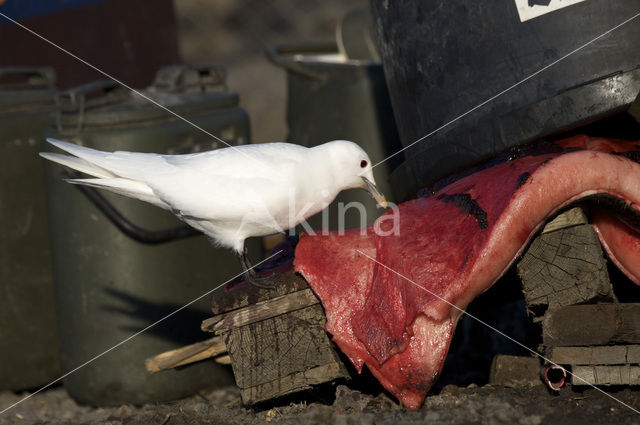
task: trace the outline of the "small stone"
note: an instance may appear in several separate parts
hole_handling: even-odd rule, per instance
[[[344,385],[339,385],[336,389],[336,396],[334,406],[338,411],[352,411],[361,412],[371,402],[372,398],[371,396],[362,394],[361,392],[351,389]]]
[[[270,409],[270,410],[266,412],[265,419],[268,423],[269,422],[276,418],[276,417],[278,413],[276,409],[274,408],[275,409]]]
[[[531,416],[526,416],[519,419],[519,424],[522,425],[540,425],[543,421],[541,416],[537,415],[533,415]]]
[[[461,388],[453,384],[448,384],[441,390],[440,394],[445,395],[457,395],[461,392]]]
[[[116,413],[116,416],[121,419],[124,419],[130,416],[131,414],[131,409],[126,405],[122,405],[118,410]]]

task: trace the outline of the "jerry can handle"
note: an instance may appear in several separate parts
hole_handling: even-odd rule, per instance
[[[0,81],[6,77],[26,77],[26,83],[0,83],[0,86],[13,87],[11,86],[32,87],[36,88],[39,87],[54,89],[56,75],[54,69],[50,67],[11,66],[4,67],[0,67]]]
[[[166,66],[160,69],[156,75],[152,86],[157,90],[172,93],[189,93],[198,92],[202,93],[212,91],[212,89],[221,89],[227,92],[227,73],[225,67],[214,65],[196,65],[180,64]]]
[[[188,225],[159,230],[151,230],[145,229],[135,224],[128,219],[121,213],[105,198],[95,189],[90,187],[79,185],[74,185],[82,193],[104,214],[106,218],[128,237],[138,242],[148,244],[160,244],[203,234]],[[75,178],[82,177],[82,173],[64,171],[68,178]]]
[[[120,90],[117,96],[114,91],[122,86],[114,80],[101,80],[79,86],[62,92],[56,93],[55,98],[55,102],[57,107],[56,118],[56,124],[59,133],[67,135],[71,133],[68,130],[64,131],[61,120],[63,113],[74,113],[78,115],[76,126],[72,134],[79,134],[84,124],[85,112],[88,106],[100,106],[120,101],[124,98],[128,91]]]

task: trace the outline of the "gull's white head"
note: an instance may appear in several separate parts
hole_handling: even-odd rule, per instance
[[[387,202],[383,194],[377,189],[373,174],[371,161],[368,155],[360,146],[353,142],[342,140],[336,140],[322,145],[327,151],[330,157],[332,168],[332,173],[336,182],[341,189],[361,188],[367,190],[381,207],[386,208]]]

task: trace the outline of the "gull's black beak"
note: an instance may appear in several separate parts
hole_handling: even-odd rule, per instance
[[[382,193],[378,190],[374,183],[365,177],[361,177],[366,185],[367,190],[370,194],[382,208],[387,208],[387,203],[386,199]]]

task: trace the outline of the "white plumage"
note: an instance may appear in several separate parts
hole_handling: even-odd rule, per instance
[[[245,238],[256,236],[263,236],[292,229],[303,220],[321,211],[344,189],[355,188],[368,189],[381,205],[386,206],[385,198],[376,190],[369,157],[357,144],[347,141],[333,141],[311,148],[285,143],[277,143],[245,145],[186,155],[167,155],[118,151],[113,153],[100,151],[53,139],[46,139],[50,143],[73,156],[44,152],[40,156],[95,177],[87,179],[69,179],[71,183],[93,186],[151,203],[171,211],[188,224],[203,232],[219,245],[230,248],[242,256]]]

